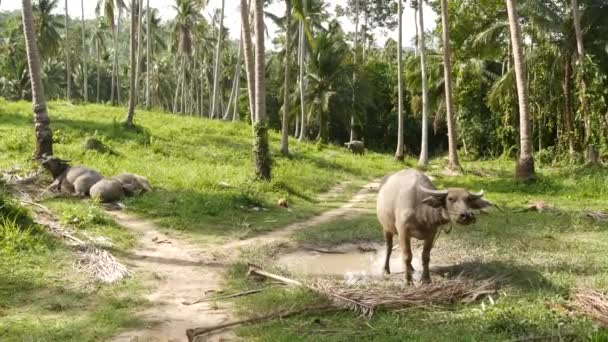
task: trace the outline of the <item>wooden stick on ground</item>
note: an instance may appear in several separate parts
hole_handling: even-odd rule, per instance
[[[270,320],[279,318],[281,319],[300,314],[311,313],[319,313],[331,311],[340,311],[343,309],[330,305],[324,305],[320,306],[316,306],[284,311],[275,312],[270,314],[258,316],[246,319],[229,322],[214,326],[202,328],[188,329],[185,331],[189,342],[194,342],[199,336],[234,326],[253,323],[261,321]]]
[[[298,281],[284,277],[264,271],[259,266],[249,263],[249,268],[247,274],[248,275],[256,275],[261,276],[279,281],[286,284],[291,285],[300,286],[304,286],[304,284]]]
[[[260,289],[255,289],[247,291],[232,294],[216,296],[212,297],[199,299],[195,301],[191,302],[187,302],[187,301],[182,302],[183,305],[191,305],[215,300],[233,298],[258,293],[266,289],[267,288],[258,288]]]

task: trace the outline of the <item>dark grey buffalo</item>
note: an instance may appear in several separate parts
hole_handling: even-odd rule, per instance
[[[357,154],[362,155],[365,153],[365,145],[363,141],[354,140],[343,144],[347,147],[346,148],[350,150],[353,154]]]
[[[429,271],[430,252],[436,235],[441,226],[451,222],[463,225],[467,225],[475,222],[474,209],[482,209],[493,205],[482,198],[484,192],[476,193],[471,193],[461,188],[451,188],[444,190],[437,190],[428,177],[416,170],[405,170],[386,177],[381,185],[377,200],[377,216],[383,228],[386,245],[386,257],[384,265],[384,272],[390,273],[389,261],[393,245],[393,235],[398,235],[405,270],[406,282],[411,283],[414,270],[412,264],[411,237],[423,240],[422,263],[423,267],[422,283],[431,283]]]
[[[60,191],[66,191],[81,196],[88,196],[92,186],[103,178],[103,177],[98,171],[88,168],[80,166],[70,166],[68,161],[52,156],[45,156],[41,164],[45,168],[51,173],[54,180],[52,186],[57,188]]]

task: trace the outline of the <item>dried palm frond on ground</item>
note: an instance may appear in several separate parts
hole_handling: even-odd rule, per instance
[[[329,280],[318,280],[312,283],[307,283],[270,273],[263,270],[258,266],[250,264],[248,274],[274,279],[290,285],[307,287],[313,291],[330,299],[338,306],[344,307],[367,316],[371,317],[376,309],[380,308],[394,310],[403,308],[455,303],[459,301],[466,302],[472,302],[483,296],[495,293],[497,288],[497,278],[491,278],[483,281],[477,282],[460,277],[442,282],[403,289],[400,285],[383,282],[370,283],[363,286],[349,286],[341,282]]]
[[[350,287],[334,281],[322,280],[309,285],[311,289],[333,300],[338,305],[344,306],[369,317],[379,308],[393,310],[402,309],[408,307],[418,307],[459,302],[471,302],[476,300],[481,296],[496,293],[497,283],[495,278],[488,279],[480,282],[476,282],[459,277],[451,280],[420,286],[403,288],[395,285],[383,286],[379,284],[369,284],[363,287]]]
[[[600,322],[603,326],[608,326],[608,295],[593,289],[585,288],[577,288],[574,292],[573,298],[576,309],[581,312]]]
[[[602,211],[588,211],[584,212],[585,216],[594,220],[598,222],[608,222],[608,212]]]

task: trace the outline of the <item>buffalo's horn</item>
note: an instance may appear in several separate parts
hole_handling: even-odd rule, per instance
[[[438,197],[445,196],[448,194],[448,190],[434,190],[426,188],[422,186],[419,186],[419,189],[424,193],[428,195]]]
[[[480,198],[484,196],[484,192],[482,189],[480,192],[476,193],[470,193],[470,199],[476,199]]]

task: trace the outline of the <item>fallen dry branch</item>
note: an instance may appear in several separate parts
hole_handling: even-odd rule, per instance
[[[217,296],[199,299],[195,301],[190,302],[186,301],[182,302],[183,305],[190,305],[211,301],[225,299],[234,298],[248,295],[258,293],[266,289],[267,288],[258,288],[260,289],[256,289],[237,293]]]
[[[200,336],[216,331],[239,325],[249,324],[263,321],[287,318],[295,315],[313,313],[322,313],[341,310],[343,309],[330,305],[322,305],[320,306],[307,307],[290,310],[284,310],[264,315],[257,316],[245,319],[228,322],[218,325],[209,327],[190,329],[186,330],[186,334],[189,342],[194,342]]]
[[[603,325],[608,327],[608,295],[593,289],[585,288],[579,288],[574,291],[574,305],[576,309],[594,319]]]
[[[304,246],[303,249],[310,251],[312,251],[324,254],[345,254],[345,252],[336,250],[332,250],[319,248],[307,246]]]
[[[303,286],[332,300],[335,305],[347,308],[362,314],[367,317],[371,317],[378,308],[393,310],[398,310],[409,307],[418,307],[441,304],[448,304],[460,301],[465,303],[469,303],[487,295],[495,293],[497,288],[497,278],[492,278],[479,282],[465,279],[461,277],[443,282],[415,287],[410,287],[404,290],[396,286],[387,286],[379,283],[362,287],[349,286],[335,281],[321,280],[309,284],[265,271],[258,266],[249,263],[249,275],[261,276],[280,281],[288,285]]]

